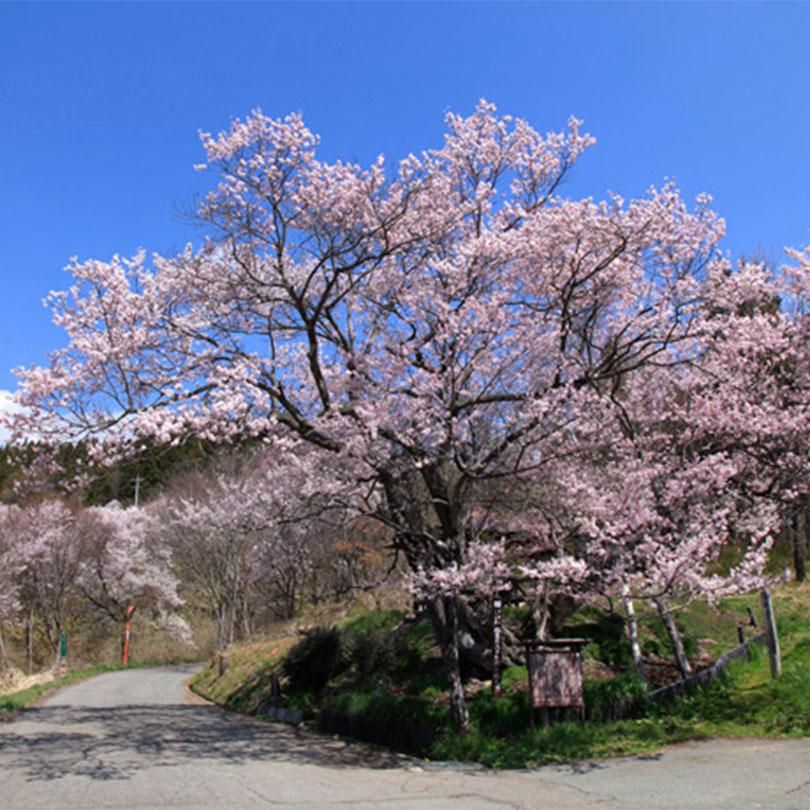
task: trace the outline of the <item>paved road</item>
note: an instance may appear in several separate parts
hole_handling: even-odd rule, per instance
[[[810,740],[718,740],[674,747],[657,755],[514,772],[494,772],[467,767],[427,765],[412,759],[237,716],[191,699],[182,684],[191,672],[188,666],[110,673],[63,690],[40,707],[24,713],[16,722],[0,726],[0,810],[189,810],[279,808],[338,810],[455,810],[613,808],[656,810],[779,808],[810,809]]]

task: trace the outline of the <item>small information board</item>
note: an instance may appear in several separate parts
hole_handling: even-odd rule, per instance
[[[526,647],[529,689],[531,724],[534,729],[534,710],[538,708],[542,709],[575,707],[580,709],[580,716],[584,719],[585,706],[583,687],[583,677],[581,649],[591,639],[549,639],[551,640],[526,642]]]
[[[68,669],[67,666],[67,634],[63,633],[61,634],[60,655],[60,664],[59,671],[60,677],[66,677]]]

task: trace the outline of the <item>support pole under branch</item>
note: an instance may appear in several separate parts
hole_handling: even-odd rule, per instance
[[[496,595],[493,600],[493,654],[492,677],[492,689],[494,697],[500,697],[502,694],[502,622],[502,599],[500,595]]]
[[[782,673],[781,656],[771,594],[769,588],[763,588],[761,591],[761,600],[769,657],[771,673],[772,678],[776,679],[780,677]]]

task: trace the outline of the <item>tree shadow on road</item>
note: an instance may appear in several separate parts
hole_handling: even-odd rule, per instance
[[[298,730],[290,727],[232,715],[214,705],[127,705],[114,708],[47,706],[31,709],[17,722],[5,727],[0,734],[0,762],[3,768],[22,770],[29,781],[58,779],[70,775],[79,775],[96,780],[128,779],[136,772],[152,767],[168,767],[195,762],[239,764],[254,761],[287,762],[335,767],[393,768],[408,764],[410,759],[397,754]]]

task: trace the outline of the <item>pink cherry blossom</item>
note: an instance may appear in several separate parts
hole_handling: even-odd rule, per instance
[[[749,264],[734,270],[716,252],[724,227],[704,194],[689,206],[670,181],[639,199],[571,200],[561,196],[561,183],[592,139],[572,117],[565,131],[544,135],[482,100],[470,117],[448,114],[444,145],[388,166],[382,156],[369,167],[317,159],[318,140],[296,115],[277,121],[257,111],[217,136],[202,134],[207,168],[218,178],[196,214],[209,233],[205,244],[170,257],[75,261],[69,266],[73,286],[49,299],[68,341],[46,367],[20,371],[22,411],[9,417],[17,440],[33,434],[56,440],[96,437],[100,454],[111,460],[146,439],[172,443],[190,434],[218,440],[259,437],[313,474],[293,477],[303,491],[314,486],[386,526],[411,570],[445,650],[455,727],[467,728],[459,670],[468,591],[486,594],[518,579],[584,597],[714,595],[756,583],[778,518],[774,505],[804,491],[807,327],[803,313],[768,303],[807,300],[808,254],[792,253],[793,269],[774,277]],[[508,531],[502,547],[476,522],[483,509],[513,528],[538,515],[534,532]],[[731,540],[746,546],[740,565],[723,577],[711,564]],[[234,492],[233,513],[211,518],[235,531],[248,513]]]

